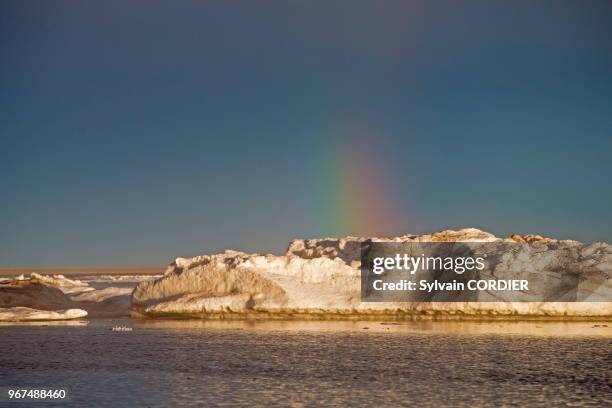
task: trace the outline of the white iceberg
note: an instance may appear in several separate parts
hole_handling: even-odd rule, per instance
[[[586,282],[581,282],[580,290],[596,298],[612,289],[612,247],[604,242],[586,246],[574,241],[553,240],[535,235],[520,236],[516,235],[503,239],[476,229],[456,230],[424,235],[408,235],[392,238],[364,238],[356,237],[297,240],[291,242],[284,256],[249,254],[233,251],[215,255],[204,255],[191,258],[178,258],[160,279],[139,283],[132,295],[132,315],[141,317],[259,318],[339,318],[436,316],[441,317],[577,317],[612,317],[612,303],[605,297],[598,302],[512,302],[506,301],[468,302],[361,302],[360,258],[361,242],[367,239],[376,242],[505,242],[538,243],[543,250],[534,252],[522,263],[517,259],[506,260],[505,273],[526,273],[524,268],[551,268],[551,273],[564,274],[564,266],[579,264]],[[548,254],[560,245],[570,247],[562,256],[551,260]]]
[[[107,288],[71,295],[70,298],[78,307],[86,310],[90,317],[124,317],[130,315],[131,301],[131,294],[134,288],[128,287],[107,287]]]
[[[131,303],[132,287],[109,287],[97,290],[86,283],[81,281],[68,279],[61,275],[47,276],[33,273],[29,276],[19,276],[14,279],[0,281],[0,306],[7,314],[11,308],[27,308],[44,312],[56,312],[54,319],[66,314],[60,311],[71,309],[84,311],[90,317],[118,317],[129,316]]]
[[[26,307],[34,309],[48,310],[67,309],[72,308],[72,301],[58,288],[45,283],[37,277],[26,279],[19,277],[18,279],[0,282],[0,307],[4,308],[15,307]]]
[[[41,310],[24,307],[14,307],[10,308],[0,308],[0,321],[4,322],[23,321],[36,321],[59,320],[65,320],[81,318],[87,316],[87,312],[85,310],[77,309],[71,309],[51,311],[47,310]]]
[[[56,287],[66,294],[87,291],[93,291],[94,289],[89,286],[88,283],[78,280],[70,279],[61,274],[49,276],[40,274],[33,272],[29,276],[21,275],[15,278],[15,280],[29,281],[34,280],[46,285]]]

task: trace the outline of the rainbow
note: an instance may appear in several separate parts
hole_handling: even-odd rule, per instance
[[[405,215],[400,212],[391,183],[394,178],[388,174],[385,157],[382,153],[380,145],[372,143],[377,138],[367,136],[361,131],[339,132],[329,139],[323,152],[323,156],[318,159],[320,172],[317,176],[321,190],[317,196],[322,198],[318,206],[324,235],[333,236],[353,235],[358,236],[386,236],[399,233],[398,229],[406,226]]]

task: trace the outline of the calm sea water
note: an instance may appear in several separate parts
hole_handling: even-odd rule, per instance
[[[400,324],[373,322],[283,323],[276,322],[262,323],[174,321],[153,322],[99,320],[79,325],[0,325],[0,386],[25,388],[65,388],[70,399],[53,406],[160,406],[336,406],[612,406],[612,328],[590,323],[559,324],[531,323],[412,323]],[[116,333],[109,330],[113,324],[125,324],[135,327],[131,333]],[[23,402],[9,402],[2,396],[0,406],[29,406]],[[31,406],[50,406],[45,402],[35,402]]]

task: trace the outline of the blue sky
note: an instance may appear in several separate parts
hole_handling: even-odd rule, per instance
[[[71,1],[37,2],[5,1],[0,4],[0,189],[0,266],[166,264],[174,257],[214,252],[227,248],[280,253],[291,238],[360,234],[413,233],[472,226],[499,234],[532,233],[587,241],[612,240],[611,189],[612,157],[612,5],[607,1],[297,2],[153,2],[113,1],[98,3]],[[385,195],[366,208],[386,214],[391,223],[366,226],[356,220],[338,223],[346,206],[355,204],[347,192],[341,201],[334,193],[353,183],[349,191]],[[339,163],[350,162],[355,148],[368,157],[363,170],[386,187],[377,189],[359,177],[337,177]],[[376,202],[392,202],[393,213]]]

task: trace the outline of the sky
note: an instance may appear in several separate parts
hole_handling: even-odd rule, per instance
[[[565,239],[612,242],[612,4],[608,1],[312,1],[221,2],[51,1],[28,2],[7,0],[0,5],[0,266],[164,265],[179,257],[234,249],[282,254],[291,238],[354,235],[389,235],[430,232],[450,228],[475,227],[501,235],[534,233]]]

